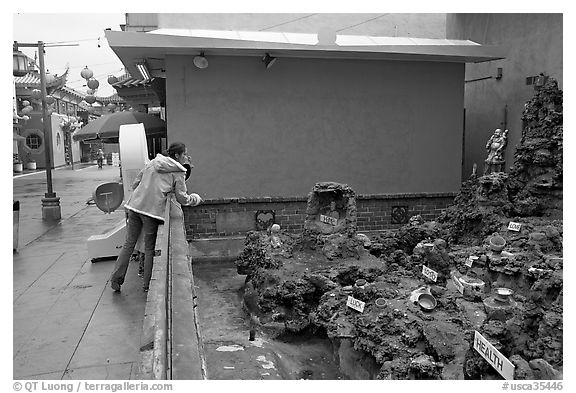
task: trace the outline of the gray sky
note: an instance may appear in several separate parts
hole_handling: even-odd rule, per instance
[[[121,76],[124,72],[122,63],[108,45],[104,35],[104,29],[109,28],[116,31],[120,31],[120,25],[125,23],[124,13],[107,14],[93,13],[80,14],[76,13],[27,13],[13,13],[13,40],[29,43],[36,43],[41,40],[47,45],[51,43],[78,44],[78,46],[52,47],[47,47],[45,51],[45,58],[46,68],[50,73],[61,75],[69,64],[68,86],[84,93],[86,92],[85,81],[80,75],[81,70],[86,66],[94,72],[94,76],[100,83],[96,96],[108,96],[114,94],[114,89],[108,84],[107,79],[109,75]],[[37,48],[21,48],[21,51],[33,59]]]

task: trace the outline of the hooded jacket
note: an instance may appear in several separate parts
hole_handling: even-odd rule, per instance
[[[136,177],[132,185],[133,193],[125,204],[125,208],[135,212],[149,216],[163,221],[167,196],[170,192],[174,192],[176,199],[181,205],[194,206],[201,204],[202,200],[198,194],[188,194],[185,181],[186,168],[177,161],[169,157],[157,153],[157,156],[146,165],[139,173]]]

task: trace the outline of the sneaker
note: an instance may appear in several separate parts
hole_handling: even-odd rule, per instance
[[[120,292],[121,285],[117,282],[115,281],[111,281],[110,284],[111,288],[116,292]]]

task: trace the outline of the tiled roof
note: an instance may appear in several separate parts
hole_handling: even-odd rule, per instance
[[[149,86],[149,81],[132,77],[129,73],[125,73],[125,74],[119,77],[117,82],[111,85],[115,88],[122,88]]]
[[[23,76],[14,77],[14,82],[16,85],[16,87],[27,88],[40,88],[41,85],[39,73],[35,72],[30,72]],[[47,83],[46,87],[51,88],[60,86],[64,86],[67,80],[68,70],[66,70],[65,73],[60,76],[55,76],[55,80],[51,83]]]

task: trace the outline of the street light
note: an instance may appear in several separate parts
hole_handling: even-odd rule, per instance
[[[46,79],[44,59],[44,44],[41,40],[36,43],[21,43],[14,41],[14,50],[17,51],[19,47],[37,47],[38,49],[40,76],[42,112],[42,119],[44,131],[45,147],[46,176],[47,184],[47,191],[42,199],[42,219],[48,221],[61,220],[61,214],[60,199],[53,190],[52,179],[52,133],[51,122],[47,110],[46,93]]]

